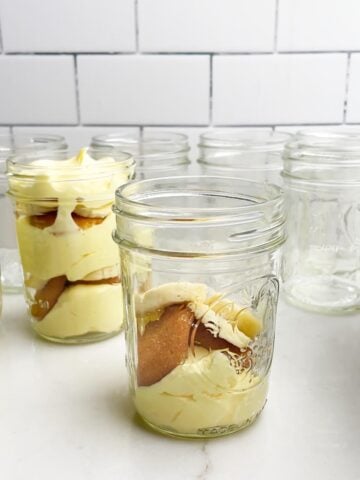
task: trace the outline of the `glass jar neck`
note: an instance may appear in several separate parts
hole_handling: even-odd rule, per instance
[[[0,134],[0,159],[7,159],[10,155],[35,152],[41,150],[62,150],[68,148],[64,137],[58,135],[36,134]]]
[[[134,158],[136,162],[136,169],[143,172],[150,171],[168,171],[171,176],[171,170],[180,166],[186,165],[190,163],[188,156],[189,149],[188,140],[186,135],[176,133],[160,132],[149,133],[143,132],[139,134],[112,134],[93,137],[91,144],[91,149],[95,151],[120,152],[126,152],[131,154]]]
[[[281,157],[284,146],[289,137],[286,133],[262,131],[251,129],[245,129],[233,131],[222,130],[220,129],[204,133],[200,135],[199,148],[200,156],[198,162],[204,166],[221,168],[229,170],[257,170],[272,169],[279,170],[281,167]]]
[[[117,241],[141,248],[180,255],[208,256],[222,254],[235,254],[264,251],[277,248],[284,240],[284,213],[282,193],[278,187],[224,177],[188,177],[170,177],[134,182],[117,190],[115,212],[117,216],[118,228]],[[146,236],[143,232],[153,232]]]
[[[315,183],[313,185],[356,185],[360,186],[360,131],[351,130],[335,131],[308,131],[298,132],[286,146],[283,157],[284,163],[283,175],[286,182],[294,181]]]

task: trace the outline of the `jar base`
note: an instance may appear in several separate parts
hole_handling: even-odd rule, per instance
[[[39,337],[53,343],[72,345],[76,345],[92,343],[103,341],[113,337],[121,333],[123,329],[122,328],[118,330],[111,332],[90,332],[80,336],[68,337],[63,338],[55,337],[43,334],[38,331],[34,329],[34,330]]]
[[[264,407],[261,410],[251,417],[246,420],[243,424],[239,425],[235,425],[217,426],[199,429],[197,432],[191,433],[186,433],[178,432],[174,430],[170,430],[165,427],[158,426],[152,423],[138,413],[137,414],[142,423],[147,427],[156,432],[166,436],[174,438],[193,439],[202,439],[213,438],[231,435],[231,434],[236,433],[248,427],[253,424],[260,415]]]
[[[315,312],[330,314],[336,314],[351,313],[360,310],[360,288],[352,283],[334,276],[322,276],[311,277],[307,276],[298,277],[294,280],[290,282],[286,282],[283,287],[283,292],[287,300],[292,304],[303,309]]]

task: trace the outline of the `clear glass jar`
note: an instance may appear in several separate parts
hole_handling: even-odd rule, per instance
[[[136,164],[135,178],[138,180],[174,175],[183,175],[187,174],[190,163],[188,156],[189,148],[187,136],[183,134],[170,132],[140,132],[139,134],[127,133],[115,133],[111,134],[94,136],[91,143],[91,148],[95,151],[122,151],[130,153],[134,157]]]
[[[4,290],[9,293],[21,291],[23,287],[23,280],[19,256],[16,241],[16,237],[15,228],[11,204],[6,195],[8,185],[6,175],[6,161],[10,156],[14,154],[46,149],[57,149],[66,148],[65,138],[57,135],[52,135],[0,134],[0,229],[1,233],[0,238],[0,264],[2,267],[2,281]]]
[[[2,287],[1,270],[1,264],[0,266],[0,317],[1,319],[2,311],[2,306],[3,302],[2,293]]]
[[[24,275],[26,297],[33,329],[41,336],[51,341],[63,343],[85,343],[105,339],[119,332],[122,326],[122,291],[118,253],[110,235],[116,223],[112,208],[116,187],[128,181],[133,176],[134,162],[130,155],[124,153],[94,160],[87,152],[85,148],[75,155],[68,151],[41,152],[17,156],[8,160],[9,194],[13,201],[16,219],[17,238]]]
[[[282,276],[284,284],[284,293],[291,302],[306,309],[328,313],[338,313],[360,309],[360,131],[351,130],[337,131],[309,131],[299,132],[288,144],[284,153],[284,169],[283,174],[288,206],[288,240],[285,247]]]
[[[157,179],[135,182],[117,190],[116,199],[117,229],[113,236],[120,248],[124,291],[127,358],[131,391],[137,411],[147,424],[165,434],[187,437],[209,437],[229,434],[251,424],[265,406],[273,347],[278,290],[279,247],[284,241],[283,227],[284,217],[282,196],[279,188],[225,177],[188,176]]]
[[[260,130],[258,129],[242,129],[236,130],[218,129],[201,134],[199,140],[199,157],[198,162],[201,167],[201,171],[206,175],[217,175],[237,177],[262,182],[281,184],[282,154],[285,144],[289,137],[287,133]]]

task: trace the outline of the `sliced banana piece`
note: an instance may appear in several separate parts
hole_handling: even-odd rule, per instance
[[[240,348],[245,348],[250,343],[251,339],[235,326],[232,325],[228,320],[212,311],[209,306],[203,303],[192,302],[187,305],[193,312],[196,319],[201,320],[205,327],[211,332],[214,337],[219,337]]]
[[[136,302],[136,313],[141,316],[153,311],[175,304],[190,302],[204,302],[206,297],[207,287],[205,284],[185,282],[171,282],[149,290],[143,294],[136,295],[135,304]]]
[[[240,306],[230,300],[222,298],[222,294],[216,294],[207,299],[205,303],[211,308],[211,310],[220,315],[234,325],[248,336],[254,338],[260,333],[263,327],[262,322],[249,308]]]
[[[84,281],[96,281],[105,279],[118,277],[120,269],[119,265],[115,265],[107,267],[91,272],[81,279]]]
[[[108,216],[111,212],[112,205],[111,203],[109,204],[98,207],[92,207],[85,205],[78,204],[75,208],[74,211],[76,214],[82,217],[89,218],[104,218]]]

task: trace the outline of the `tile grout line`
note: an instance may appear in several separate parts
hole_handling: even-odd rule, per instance
[[[138,0],[134,0],[134,12],[135,32],[135,53],[138,54],[139,54],[139,15]]]
[[[271,56],[275,53],[282,55],[327,55],[356,53],[360,53],[360,49],[351,50],[296,50],[268,51],[200,51],[188,52],[184,51],[172,52],[166,52],[162,51],[154,52],[129,51],[117,52],[93,51],[84,52],[82,51],[70,51],[26,52],[6,52],[6,56],[57,56],[66,55],[71,56],[75,55],[90,56],[94,55],[99,56],[120,56],[133,56],[137,54],[144,56],[206,56],[210,55],[215,56],[260,56],[262,55]]]
[[[74,77],[75,85],[76,104],[77,114],[77,126],[81,126],[80,104],[80,93],[79,88],[78,71],[77,58],[77,54],[73,55],[74,63],[74,73],[75,79]]]
[[[274,36],[273,53],[278,53],[278,34],[279,6],[279,0],[275,0],[275,9],[274,28]]]
[[[4,50],[3,39],[2,34],[1,21],[1,17],[0,20],[0,55],[4,54],[5,53]]]
[[[351,54],[350,51],[347,55],[347,63],[346,67],[345,86],[344,96],[343,113],[343,124],[346,124],[347,116],[348,98],[349,88],[350,78],[351,58]]]
[[[50,123],[45,125],[42,123],[35,123],[31,124],[27,123],[16,123],[12,124],[6,123],[0,123],[0,127],[20,127],[22,128],[55,127],[63,128],[62,127],[76,128],[80,127],[85,128],[141,128],[200,128],[198,129],[208,128],[209,124],[140,124],[139,123],[133,124],[106,123],[98,124],[88,124]],[[278,124],[215,124],[214,126],[221,128],[278,128],[287,127],[328,126],[338,126],[342,124],[341,122],[332,122],[324,123],[314,122],[306,123],[296,122],[298,123]],[[352,124],[360,125],[360,122],[350,122]]]
[[[209,127],[213,127],[213,55],[210,55],[209,60],[209,111]]]

